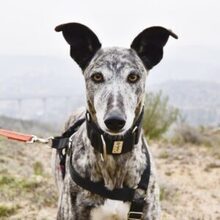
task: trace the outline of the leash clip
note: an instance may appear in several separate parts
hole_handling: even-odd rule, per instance
[[[26,142],[26,143],[31,144],[36,142],[44,144],[48,144],[54,137],[42,138],[36,137],[38,136],[33,135],[31,140]]]

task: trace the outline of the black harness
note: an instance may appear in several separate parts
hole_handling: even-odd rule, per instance
[[[66,156],[67,152],[69,144],[70,144],[70,138],[78,129],[85,121],[85,118],[82,118],[77,121],[60,136],[55,137],[50,141],[52,141],[51,146],[51,147],[56,149],[58,152],[58,153],[60,160],[60,167],[62,175],[63,180],[65,176],[65,172]]]
[[[72,156],[71,137],[86,120],[87,132],[88,136],[94,149],[100,153],[103,154],[119,155],[131,151],[136,143],[137,145],[140,135],[141,127],[141,123],[143,116],[143,110],[139,117],[134,124],[131,129],[127,131],[125,135],[121,136],[112,136],[108,134],[103,131],[91,120],[91,116],[87,111],[86,118],[82,118],[77,121],[66,131],[61,135],[63,136],[55,137],[52,141],[52,148],[57,149],[60,159],[60,166],[63,179],[65,176],[65,167],[66,157],[67,151],[69,151],[70,159],[69,165],[71,178],[76,184],[85,189],[102,197],[107,198],[114,200],[118,200],[126,202],[131,202],[130,210],[128,215],[128,219],[141,219],[143,214],[143,209],[147,195],[147,191],[149,182],[150,174],[150,158],[144,141],[142,138],[141,140],[144,147],[146,158],[146,163],[147,165],[141,177],[139,184],[134,188],[125,187],[121,188],[116,188],[112,190],[106,188],[103,181],[99,182],[95,182],[91,181],[88,177],[84,178],[76,171],[72,163]],[[137,189],[144,190],[144,196],[140,198],[136,198],[135,194]]]

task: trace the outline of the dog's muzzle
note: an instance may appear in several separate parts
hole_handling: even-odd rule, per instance
[[[114,111],[107,115],[109,116],[105,118],[104,122],[107,128],[111,131],[115,133],[120,132],[123,128],[126,122],[126,118],[117,111]]]

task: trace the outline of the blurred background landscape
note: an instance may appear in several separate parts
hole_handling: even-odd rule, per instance
[[[142,0],[138,2],[118,1],[104,2],[100,0],[89,1],[83,0],[79,2],[67,0],[62,1],[40,0],[35,2],[24,0],[18,2],[10,1],[1,2],[0,13],[1,36],[0,47],[0,128],[35,134],[45,137],[62,133],[65,122],[73,111],[85,104],[85,89],[83,76],[78,66],[71,59],[69,55],[69,48],[61,34],[55,32],[54,27],[59,24],[69,22],[79,22],[87,25],[97,34],[104,47],[113,46],[129,47],[135,36],[146,27],[157,25],[171,29],[179,36],[178,40],[170,39],[164,49],[164,57],[160,64],[150,71],[146,84],[146,98],[144,128],[145,134],[150,144],[150,148],[155,158],[161,190],[162,220],[220,220],[219,206],[220,202],[220,114],[220,28],[220,21],[219,16],[220,4],[217,0],[205,1],[191,1],[177,2],[173,0],[146,1]],[[27,219],[46,220],[55,219],[57,200],[57,194],[50,166],[51,149],[47,146],[21,144],[0,138],[0,219]]]
[[[52,57],[28,56],[0,56],[0,60],[4,61],[0,63],[0,69],[4,71],[0,79],[0,106],[1,128],[17,128],[12,124],[19,120],[24,125],[30,123],[33,130],[36,124],[41,125],[42,128],[45,127],[56,133],[60,133],[65,122],[71,113],[79,107],[85,105],[85,89],[83,76],[79,69],[69,57],[65,59]],[[176,73],[179,77],[188,71],[190,64],[186,64],[180,69],[181,62],[169,60],[167,66],[160,70],[164,75],[162,79],[155,83],[152,79],[158,70],[151,70],[147,83],[146,94],[156,94],[161,93],[162,98],[167,99],[168,105],[163,112],[170,106],[178,110],[178,116],[175,122],[181,121],[190,126],[197,128],[206,127],[212,129],[218,129],[220,125],[220,84],[218,74],[218,68],[212,70],[212,66],[208,66],[206,70],[212,73],[212,80],[210,80],[209,74],[204,74],[203,79],[169,79],[170,65],[176,66]],[[201,71],[204,71],[204,66],[198,64],[197,68],[201,67]],[[149,108],[147,102],[145,108]],[[200,70],[192,70],[197,72]],[[164,107],[157,106],[162,109]],[[22,125],[20,129],[22,132]]]
[[[2,72],[0,80],[0,114],[5,116],[28,120],[33,120],[54,125],[59,129],[63,124],[72,110],[85,104],[85,88],[82,74],[76,65],[70,59],[68,55],[66,58],[31,56],[0,56],[0,68]],[[165,67],[160,69],[161,74],[163,74],[163,79],[160,78],[157,83],[156,77],[158,69],[150,71],[149,82],[147,80],[147,92],[151,91],[155,92],[162,91],[164,95],[168,96],[170,104],[180,109],[182,114],[188,123],[195,125],[210,125],[217,126],[220,122],[220,79],[219,75],[220,69],[219,65],[213,66],[190,60],[176,60],[175,59],[166,61],[167,65],[160,64]],[[194,79],[194,73],[199,73],[204,77]],[[175,71],[176,79],[169,78],[172,71]],[[165,55],[170,52],[165,49]],[[184,75],[182,80],[177,78]]]

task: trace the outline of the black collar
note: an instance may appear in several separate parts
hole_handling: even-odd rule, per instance
[[[144,108],[143,108],[139,116],[136,120],[131,128],[123,135],[111,135],[105,132],[93,121],[91,116],[89,112],[87,111],[86,117],[87,135],[91,142],[91,144],[95,150],[102,154],[118,155],[126,153],[133,150],[134,145],[138,143],[141,131],[141,123],[143,118]]]

